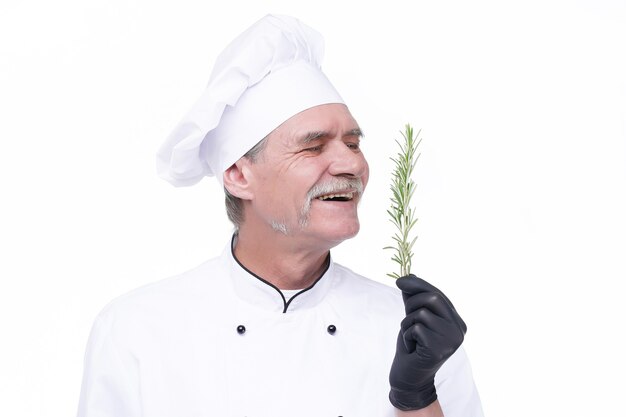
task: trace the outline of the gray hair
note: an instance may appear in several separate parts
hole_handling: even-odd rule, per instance
[[[224,186],[225,200],[226,212],[229,219],[232,222],[236,229],[238,229],[244,220],[243,206],[243,202],[240,198],[233,196]],[[256,163],[261,156],[265,148],[267,141],[267,135],[243,156],[248,159],[253,163]]]

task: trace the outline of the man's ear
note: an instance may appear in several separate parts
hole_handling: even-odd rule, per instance
[[[249,167],[250,161],[245,158],[241,158],[224,172],[223,177],[224,186],[228,191],[228,192],[234,196],[244,200],[251,200],[253,196],[251,188]]]

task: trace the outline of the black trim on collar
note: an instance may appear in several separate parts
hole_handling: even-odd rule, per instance
[[[287,301],[282,291],[277,287],[268,281],[262,278],[250,270],[239,261],[234,252],[234,244],[237,234],[233,234],[233,236],[231,239],[231,253],[233,258],[241,268],[257,279],[266,284],[272,288],[276,290],[282,299],[284,308],[282,313],[286,313],[290,304],[297,296],[302,294],[308,291],[314,287],[321,279],[325,275],[328,270],[330,266],[330,252],[327,256],[325,261],[326,265],[320,276],[313,282],[313,284],[295,294]]]

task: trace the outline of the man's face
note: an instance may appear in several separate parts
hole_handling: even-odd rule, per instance
[[[276,233],[281,233],[295,238],[294,244],[332,246],[355,235],[359,229],[357,205],[368,178],[368,166],[359,146],[361,132],[358,125],[344,104],[326,104],[309,109],[290,118],[270,134],[265,148],[257,161],[246,165],[250,173],[250,184],[253,195],[245,214],[245,223],[254,222],[257,226],[273,228]]]

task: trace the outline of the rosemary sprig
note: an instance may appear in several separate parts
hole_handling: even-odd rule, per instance
[[[412,178],[413,171],[420,155],[416,150],[421,142],[419,137],[421,130],[415,136],[412,128],[408,123],[405,127],[405,133],[401,132],[404,139],[403,143],[396,140],[400,150],[395,158],[390,158],[395,164],[390,187],[392,192],[391,201],[391,207],[387,211],[396,229],[393,238],[396,246],[388,246],[383,249],[390,249],[395,251],[391,259],[398,264],[401,272],[386,274],[395,279],[410,274],[413,254],[412,249],[417,237],[411,239],[410,234],[417,220],[414,215],[414,211],[410,204],[416,186]]]

